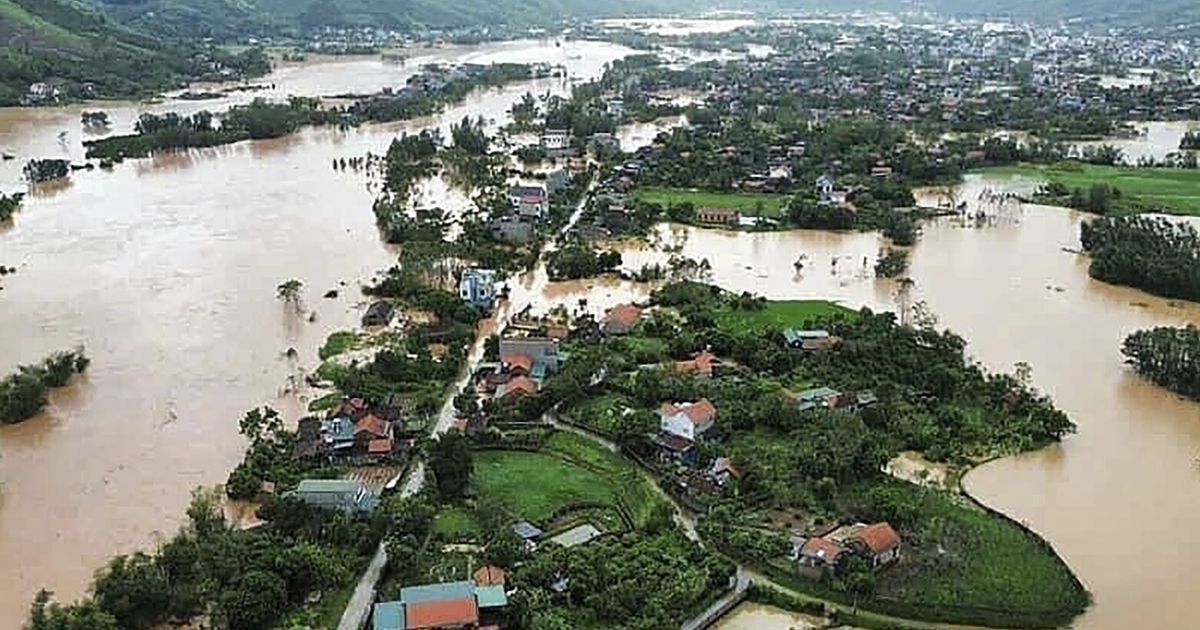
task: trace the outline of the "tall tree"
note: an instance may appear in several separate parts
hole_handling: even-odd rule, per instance
[[[472,453],[465,437],[457,432],[449,432],[442,435],[430,445],[428,457],[429,463],[439,495],[447,499],[455,499],[464,496],[470,481],[473,465]]]

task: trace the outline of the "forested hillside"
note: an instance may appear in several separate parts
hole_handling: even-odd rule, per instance
[[[231,37],[275,30],[301,30],[324,26],[366,26],[386,28],[424,27],[439,28],[506,24],[535,25],[549,24],[564,17],[591,17],[627,14],[640,14],[701,9],[695,4],[680,0],[499,0],[488,2],[473,0],[89,0],[122,23],[166,36],[200,36]]]
[[[14,105],[31,96],[30,86],[38,82],[47,85],[35,95],[42,103],[89,97],[120,97],[141,95],[149,91],[163,89],[185,80],[258,73],[266,69],[265,59],[256,53],[231,55],[194,44],[169,43],[120,24],[79,0],[0,0],[0,105]]]

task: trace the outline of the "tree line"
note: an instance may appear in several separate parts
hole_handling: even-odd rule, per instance
[[[1093,257],[1088,274],[1102,281],[1138,288],[1157,296],[1195,300],[1200,299],[1200,233],[1189,223],[1172,221],[1164,217],[1138,216],[1112,218],[1104,217],[1081,224],[1081,241],[1083,249]]]
[[[1200,399],[1200,330],[1192,325],[1180,328],[1162,327],[1138,331],[1130,335],[1123,341],[1121,349],[1128,363],[1140,374],[1153,382],[1174,392],[1193,399]]]
[[[323,109],[318,98],[291,97],[287,103],[272,103],[260,98],[247,105],[233,107],[222,116],[218,125],[214,113],[205,110],[186,117],[172,112],[164,115],[143,114],[136,123],[134,134],[115,136],[86,142],[87,157],[115,161],[149,156],[154,151],[171,149],[218,146],[244,140],[274,138],[289,134],[304,126],[335,123],[339,117],[336,111]]]

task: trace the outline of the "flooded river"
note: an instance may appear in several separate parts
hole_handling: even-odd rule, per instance
[[[332,158],[382,152],[396,133],[479,115],[500,124],[509,105],[526,91],[564,93],[569,82],[551,80],[478,93],[441,117],[349,131],[309,130],[292,137],[130,162],[110,172],[76,173],[68,185],[34,193],[11,226],[0,227],[0,263],[19,268],[0,290],[0,371],[83,342],[94,364],[80,383],[55,394],[46,415],[0,433],[0,628],[17,627],[34,591],[43,584],[69,599],[82,593],[92,572],[114,553],[145,547],[176,529],[193,487],[221,482],[243,451],[236,420],[251,406],[271,403],[295,419],[307,393],[289,391],[297,373],[316,364],[315,350],[329,331],[355,325],[362,309],[356,284],[390,263],[394,254],[378,237],[369,208],[373,197],[362,175],[331,170]],[[1061,209],[1030,207],[1005,212],[1006,221],[972,230],[947,219],[928,225],[911,258],[917,294],[947,326],[969,338],[971,353],[994,370],[1028,361],[1035,381],[1079,424],[1079,434],[1045,452],[995,462],[968,475],[966,483],[980,498],[1030,524],[1054,544],[1096,596],[1096,604],[1077,627],[1100,630],[1189,628],[1200,613],[1200,550],[1176,542],[1175,531],[1200,521],[1200,408],[1141,382],[1123,367],[1117,346],[1136,327],[1200,321],[1200,307],[1178,305],[1089,280],[1085,261],[1060,249],[1075,245],[1081,216]],[[710,260],[712,282],[777,298],[830,298],[851,306],[892,307],[895,285],[873,278],[871,265],[882,242],[875,234],[741,233],[663,226],[659,235],[691,258]],[[23,157],[80,156],[78,108],[58,110],[0,110],[0,147],[22,158],[0,165],[0,186],[14,190]],[[368,91],[401,82],[417,68],[361,59],[287,67],[269,79],[277,93]],[[618,279],[549,284],[541,271],[513,279],[513,309],[556,302],[599,310],[644,295],[646,289]],[[581,79],[629,51],[614,45],[522,43],[435,52],[479,62],[560,59]],[[142,110],[218,108],[251,96],[242,93],[217,102],[107,107],[119,132]],[[275,285],[292,277],[306,284],[303,316],[276,300]],[[626,250],[626,268],[663,260],[662,252]],[[961,198],[973,200],[983,183],[973,178]],[[421,193],[431,202],[446,192],[432,184]],[[792,266],[800,253],[807,257],[802,272]],[[321,298],[329,288],[340,291],[337,299]]]
[[[826,622],[825,620],[788,612],[777,608],[751,602],[747,602],[736,607],[714,625],[712,630],[811,630],[823,627]]]
[[[46,414],[24,424],[0,428],[0,628],[17,628],[37,587],[46,586],[68,599],[81,594],[94,570],[114,554],[148,546],[175,531],[194,487],[222,482],[245,448],[236,425],[245,409],[267,403],[296,418],[306,392],[290,392],[302,369],[316,366],[316,349],[330,331],[357,325],[362,297],[356,285],[392,262],[394,253],[380,241],[370,209],[374,196],[362,174],[332,170],[332,159],[383,152],[395,134],[433,125],[444,129],[468,113],[501,124],[509,107],[525,92],[565,94],[570,83],[555,78],[479,92],[441,116],[398,124],[369,126],[343,133],[330,129],[308,130],[290,137],[126,162],[111,172],[77,172],[68,183],[34,191],[11,224],[0,226],[0,261],[19,270],[0,285],[0,372],[36,360],[53,351],[85,343],[93,365],[79,383],[56,393]],[[0,190],[19,190],[20,169],[27,157],[83,157],[78,107],[55,109],[0,109],[0,148],[19,157],[0,164]],[[352,59],[287,67],[263,81],[277,86],[267,94],[364,92],[402,84],[420,65]],[[436,53],[440,57],[478,62],[539,60],[565,64],[574,78],[595,77],[606,63],[630,52],[626,48],[598,43],[512,42]],[[254,97],[242,92],[217,101],[105,106],[116,132],[127,132],[139,112],[218,110]],[[291,277],[305,282],[303,315],[275,299],[275,286]],[[429,185],[422,197],[438,195],[438,186]],[[299,351],[295,361],[285,357],[289,347]],[[337,299],[321,298],[329,290],[339,290]]]
[[[1130,123],[1137,134],[1131,137],[1111,138],[1099,141],[1077,142],[1079,148],[1109,145],[1119,148],[1122,152],[1125,163],[1136,166],[1141,160],[1163,161],[1168,153],[1180,153],[1180,142],[1186,133],[1200,131],[1200,121],[1175,121],[1169,122],[1157,121]]]

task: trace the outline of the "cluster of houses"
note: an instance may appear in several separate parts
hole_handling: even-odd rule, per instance
[[[547,378],[557,371],[567,357],[560,349],[560,339],[548,337],[510,337],[499,340],[499,361],[482,363],[478,366],[475,376],[475,386],[477,393],[502,401],[511,401],[522,396],[535,394],[540,391]]]
[[[308,417],[300,420],[295,455],[299,458],[317,458],[365,463],[388,461],[411,448],[420,434],[421,423],[407,423],[400,408],[387,405],[373,408],[360,398],[346,398],[324,418]]]
[[[586,164],[576,163],[567,168],[558,169],[546,174],[544,180],[531,183],[519,183],[511,186],[508,192],[509,210],[489,220],[488,227],[493,237],[499,240],[519,244],[525,244],[533,241],[539,228],[544,227],[550,217],[550,203],[553,196],[568,188],[574,180],[575,173],[586,168]]]
[[[480,630],[499,630],[505,625],[508,596],[505,587],[506,574],[503,569],[493,566],[482,566],[475,571],[471,580],[404,587],[400,591],[398,600],[375,603],[372,613],[372,630],[415,630],[457,628],[476,628]]]
[[[838,527],[831,531],[811,537],[794,539],[791,557],[797,564],[798,571],[802,576],[814,579],[824,579],[836,573],[841,562],[850,556],[857,555],[866,559],[872,569],[879,569],[901,559],[901,538],[888,522],[869,524],[860,523]]]
[[[470,63],[453,65],[427,65],[421,71],[408,78],[405,85],[397,89],[386,87],[379,93],[355,103],[349,109],[351,114],[360,114],[375,108],[408,103],[423,97],[435,96],[454,84],[474,80],[487,75],[492,69],[490,65]],[[540,78],[552,76],[561,71],[547,64],[532,64],[530,68],[530,78]]]

